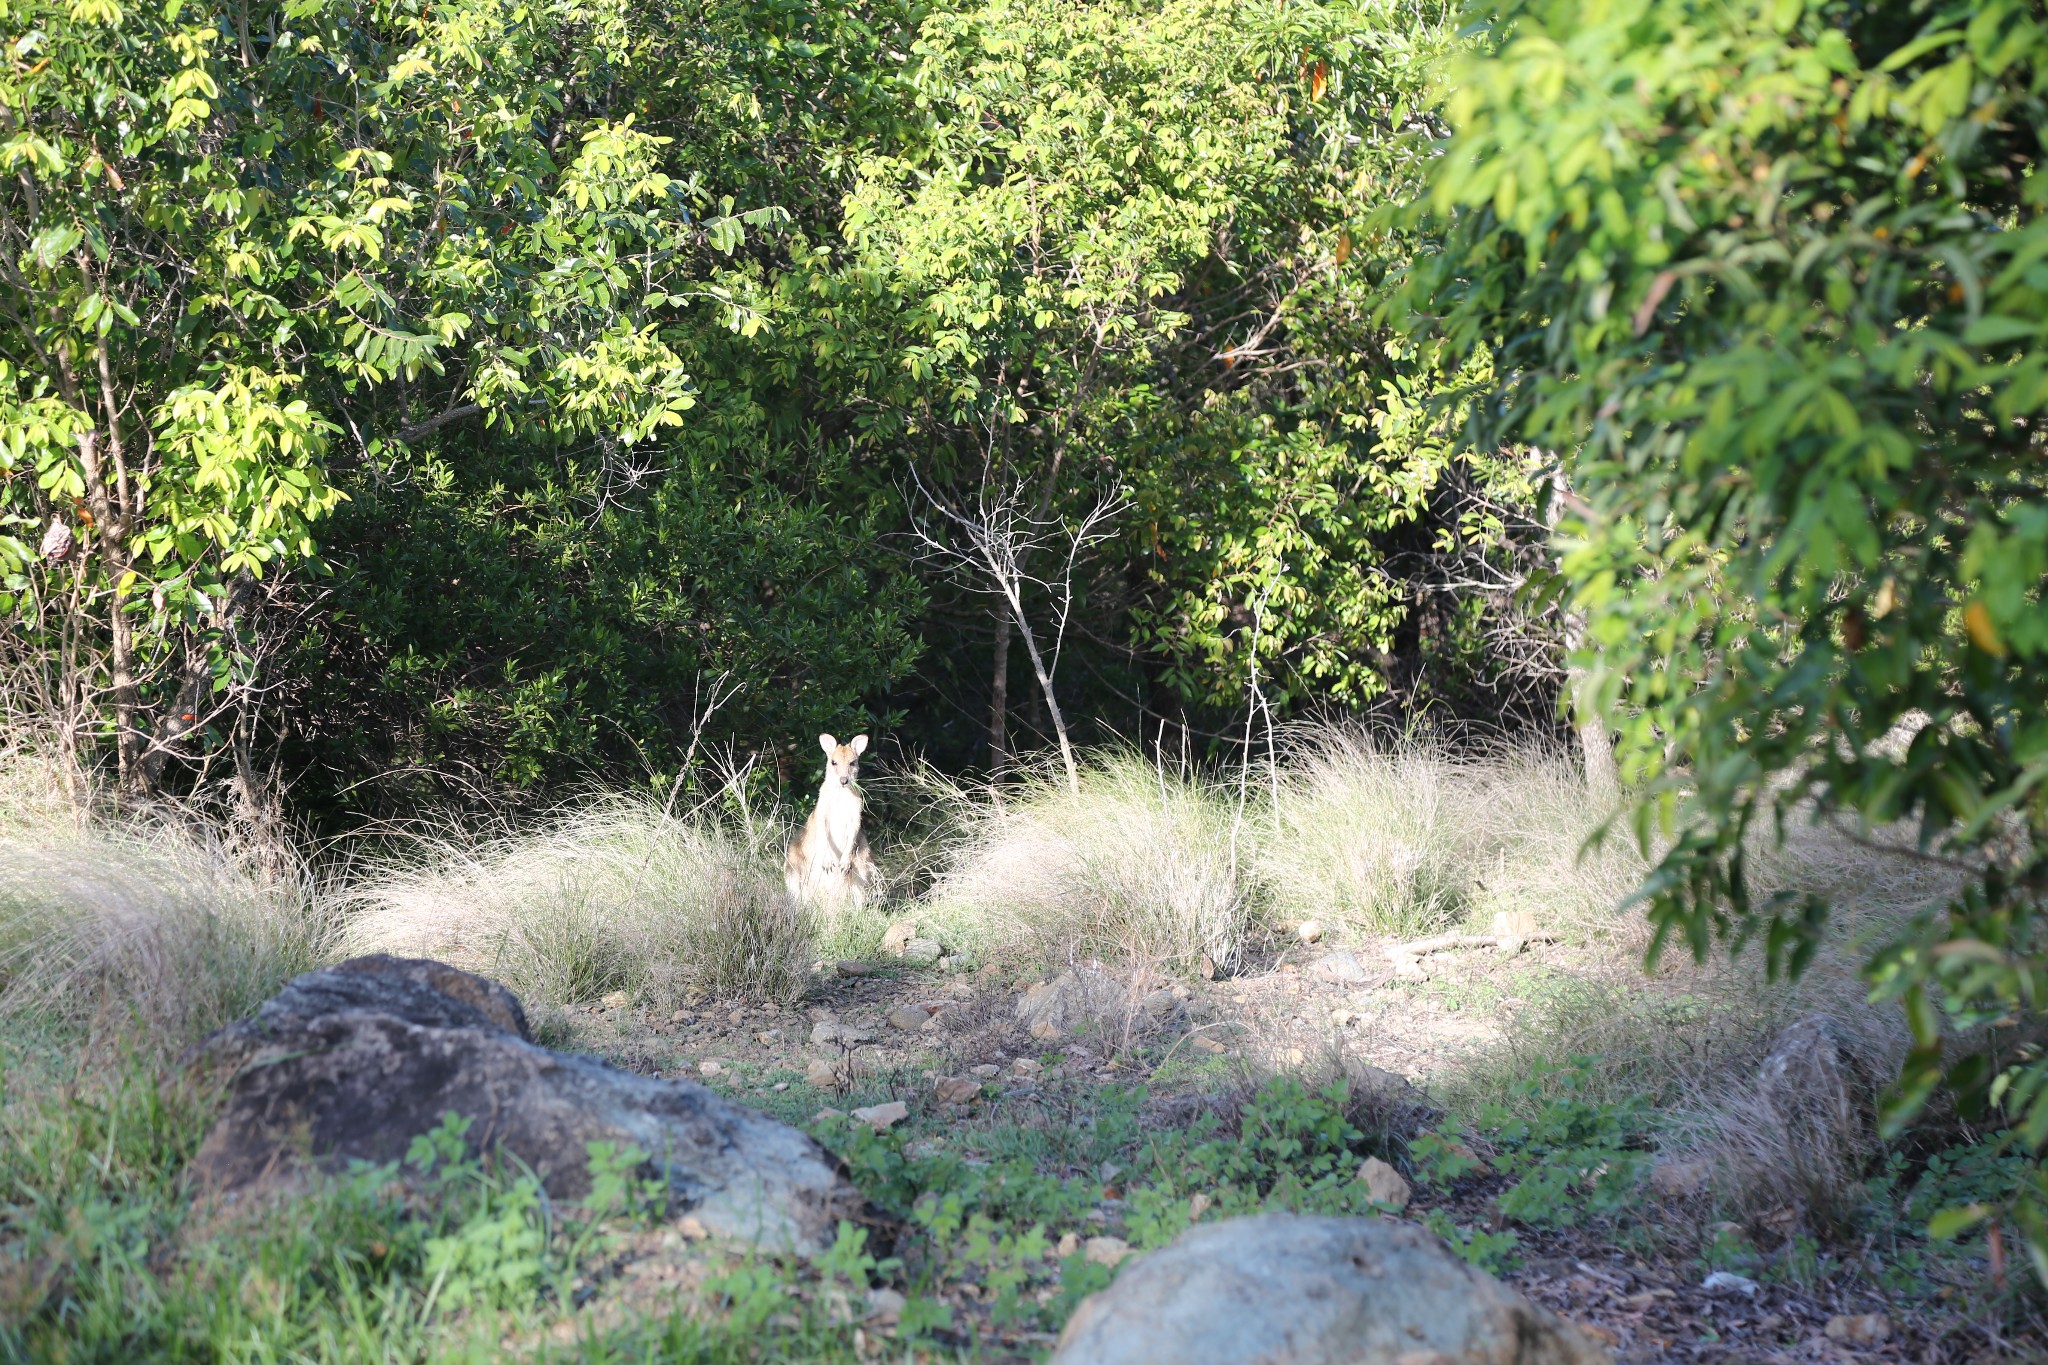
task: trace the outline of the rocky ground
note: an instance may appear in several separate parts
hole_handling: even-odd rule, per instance
[[[1139,1125],[1171,1128],[1273,1073],[1343,1074],[1380,1097],[1376,1112],[1391,1130],[1413,1131],[1442,1117],[1427,1093],[1462,1064],[1512,1044],[1519,1014],[1569,984],[1611,987],[1610,955],[1545,942],[1442,952],[1418,971],[1377,949],[1343,953],[1292,944],[1267,970],[1230,980],[1114,982],[1113,998],[1087,1008],[1093,978],[1085,968],[1051,983],[1014,979],[997,965],[975,970],[888,960],[824,964],[807,999],[796,1005],[705,1001],[656,1017],[621,998],[537,1020],[542,1041],[595,1052],[644,1075],[687,1075],[827,1136],[831,1124],[865,1121],[903,1133],[906,1157],[950,1154],[971,1164],[1017,1149],[1019,1134],[1052,1133],[1092,1123],[1106,1096],[1140,1090]],[[1579,1324],[1624,1361],[1981,1361],[2029,1358],[2007,1332],[1943,1305],[1973,1301],[1972,1284],[1938,1285],[1931,1261],[1916,1289],[1898,1293],[1899,1275],[1875,1273],[1874,1248],[1822,1246],[1787,1236],[1774,1254],[1769,1230],[1720,1224],[1692,1178],[1648,1182],[1642,1205],[1625,1218],[1590,1218],[1574,1227],[1519,1228],[1502,1277],[1534,1301]],[[1037,1155],[1046,1175],[1099,1182],[1099,1196],[1075,1227],[1050,1229],[1049,1259],[1082,1251],[1110,1265],[1126,1248],[1125,1172],[1062,1160],[1054,1143]],[[1403,1190],[1406,1220],[1446,1219],[1480,1241],[1507,1228],[1495,1202],[1509,1180],[1486,1169],[1482,1149],[1476,1171]],[[1050,1345],[1048,1333],[994,1324],[970,1281],[948,1290],[962,1334],[1030,1358]],[[1754,1239],[1760,1259],[1785,1273],[1716,1275],[1701,1248],[1714,1237]]]

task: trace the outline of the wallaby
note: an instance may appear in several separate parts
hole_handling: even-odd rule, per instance
[[[812,900],[836,907],[850,896],[858,899],[874,881],[877,871],[861,827],[863,806],[857,781],[859,758],[867,746],[868,737],[862,733],[843,746],[829,733],[818,738],[826,757],[826,771],[815,808],[797,838],[789,846],[785,861],[785,879],[791,896],[799,901]]]

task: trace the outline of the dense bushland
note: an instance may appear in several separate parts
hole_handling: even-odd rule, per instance
[[[1278,11],[1212,3],[1004,8],[506,5],[391,5],[153,10],[14,3],[9,139],[3,561],[13,669],[66,738],[146,794],[233,771],[250,786],[277,761],[301,811],[409,815],[420,800],[505,795],[592,774],[665,783],[700,742],[785,759],[808,732],[869,724],[948,763],[989,767],[1050,740],[1063,711],[1087,739],[1225,722],[1252,681],[1272,708],[1432,701],[1513,727],[1546,726],[1554,663],[1488,645],[1513,619],[1514,556],[1533,547],[1522,464],[1453,453],[1423,406],[1430,384],[1371,312],[1376,280],[1407,247],[1370,210],[1417,187],[1430,133],[1428,63],[1452,41],[1448,14],[1380,4]],[[1014,611],[990,574],[949,570],[910,534],[960,510],[1042,543],[1013,562]],[[1109,505],[1104,539],[1062,556],[1060,528]],[[1059,690],[1049,708],[1029,655]]]
[[[1987,1133],[2024,1180],[1943,1216],[1942,1231],[2008,1224],[2048,1248],[2048,1060],[2039,1039],[2048,830],[2043,178],[2048,22],[2039,4],[1527,2],[1481,12],[1388,0],[624,5],[350,0],[132,7],[115,0],[0,0],[0,691],[14,764],[53,771],[74,813],[114,791],[121,819],[23,854],[4,945],[8,999],[49,1026],[83,1028],[88,996],[176,1031],[231,1011],[338,935],[446,950],[547,994],[801,989],[806,954],[880,934],[874,916],[808,924],[761,866],[817,728],[875,730],[903,757],[875,809],[906,847],[895,885],[971,948],[1227,974],[1291,921],[1406,934],[1536,905],[1559,925],[1640,893],[1656,950],[1756,949],[1769,975],[1839,972],[1844,937],[1912,1032],[1887,1133],[1935,1109]],[[304,857],[286,832],[555,806],[579,782],[638,794],[555,823]],[[1283,754],[1290,720],[1380,711],[1449,748],[1371,749],[1345,729]],[[1809,824],[1911,893],[1875,914],[1856,876],[1793,877]],[[258,848],[261,889],[149,890]],[[231,839],[180,835],[165,800],[235,815]],[[1569,762],[1455,746],[1576,733]],[[651,883],[679,888],[675,915],[648,911]],[[323,919],[339,876],[361,911]]]

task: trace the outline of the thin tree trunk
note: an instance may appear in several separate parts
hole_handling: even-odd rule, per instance
[[[1600,807],[1611,807],[1620,800],[1621,788],[1611,735],[1603,719],[1596,715],[1585,715],[1576,728],[1582,752],[1586,784],[1591,798]]]
[[[1583,773],[1590,799],[1603,810],[1610,809],[1621,799],[1621,789],[1611,735],[1604,719],[1592,709],[1586,671],[1581,667],[1572,667],[1567,670],[1566,695],[1575,715],[1575,727],[1581,750]],[[1565,500],[1572,496],[1568,480],[1561,466],[1551,474],[1552,493],[1547,519],[1553,534],[1561,517]],[[1579,653],[1584,647],[1587,622],[1582,614],[1566,609],[1564,615],[1564,644],[1568,655]]]
[[[133,631],[126,616],[122,582],[129,566],[126,544],[124,486],[116,482],[126,471],[119,439],[118,411],[112,400],[111,381],[103,355],[100,359],[101,398],[109,428],[105,450],[99,430],[87,430],[79,436],[80,465],[93,534],[110,598],[110,689],[115,715],[117,765],[121,784],[125,789],[142,780],[139,690],[135,679]],[[68,349],[58,348],[59,380],[67,398],[83,407],[81,388]],[[112,454],[115,468],[110,472],[104,455]]]
[[[1048,714],[1058,742],[1070,790],[1079,794],[1078,769],[1063,716],[1054,693],[1053,682],[1023,612],[1018,584],[1004,583],[1004,589]]]
[[[1008,766],[1007,725],[1008,698],[1008,669],[1012,622],[1007,612],[998,612],[996,621],[992,663],[991,704],[989,726],[990,762],[992,771],[1001,771]]]

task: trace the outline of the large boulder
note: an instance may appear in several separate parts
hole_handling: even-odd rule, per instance
[[[1132,1261],[1111,1287],[1083,1301],[1061,1337],[1051,1365],[1132,1365],[1168,1361],[1180,1365],[1596,1365],[1609,1357],[1563,1319],[1531,1304],[1450,1252],[1440,1239],[1419,1226],[1386,1219],[1269,1214],[1198,1225],[1167,1247]]]
[[[468,1117],[471,1150],[507,1155],[537,1175],[552,1198],[574,1201],[590,1191],[589,1143],[632,1145],[650,1154],[643,1173],[665,1177],[675,1215],[689,1214],[713,1236],[809,1255],[831,1244],[840,1217],[864,1221],[864,1203],[835,1158],[806,1135],[689,1081],[643,1078],[588,1057],[558,1053],[534,1044],[518,999],[499,984],[436,962],[375,955],[297,977],[249,1019],[215,1032],[198,1045],[188,1063],[194,1075],[226,1087],[224,1106],[190,1166],[200,1195],[223,1205],[298,1185],[313,1173],[344,1171],[353,1162],[399,1163],[415,1136],[438,1127],[449,1112]]]

